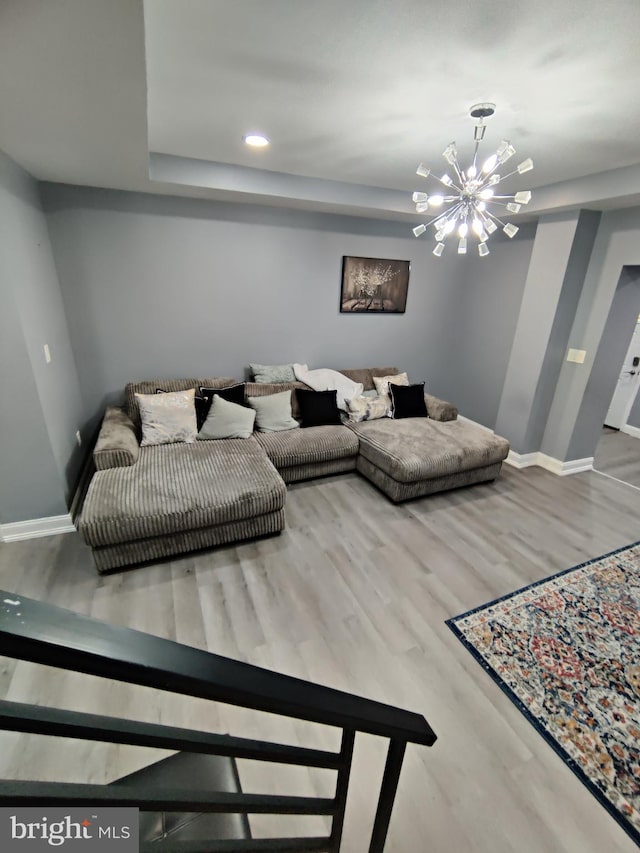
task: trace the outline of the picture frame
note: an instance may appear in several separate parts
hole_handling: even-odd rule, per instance
[[[405,313],[410,272],[411,261],[349,256],[343,256],[340,301],[340,313],[355,314],[361,313],[372,314],[392,314]]]

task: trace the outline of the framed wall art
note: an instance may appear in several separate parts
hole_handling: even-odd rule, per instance
[[[343,256],[340,313],[405,313],[410,270],[410,261],[381,259],[350,256]]]

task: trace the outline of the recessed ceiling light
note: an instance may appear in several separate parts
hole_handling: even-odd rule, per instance
[[[265,136],[261,134],[250,133],[243,136],[243,139],[246,144],[252,147],[265,147],[269,145],[269,139]]]

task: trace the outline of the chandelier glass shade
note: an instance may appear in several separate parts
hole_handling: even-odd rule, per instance
[[[514,174],[523,174],[533,169],[533,161],[528,157],[505,175],[497,172],[516,152],[509,140],[502,140],[496,151],[483,162],[479,162],[478,151],[486,129],[484,119],[495,113],[495,105],[486,103],[473,106],[469,115],[479,120],[474,129],[474,150],[472,162],[465,170],[459,164],[455,142],[451,142],[442,153],[453,175],[446,172],[439,178],[430,169],[420,163],[416,171],[419,176],[438,180],[445,190],[431,194],[426,192],[414,192],[412,197],[417,213],[435,212],[434,217],[412,229],[416,238],[425,233],[430,225],[434,227],[436,243],[433,254],[439,257],[443,255],[447,238],[456,233],[458,254],[467,254],[469,238],[476,239],[479,257],[489,255],[488,239],[500,226],[507,237],[513,238],[519,230],[517,226],[503,220],[504,212],[518,213],[522,205],[530,203],[531,191],[521,191],[511,195],[496,194],[497,186]]]

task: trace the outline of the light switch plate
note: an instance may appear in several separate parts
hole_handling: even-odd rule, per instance
[[[44,344],[43,347],[45,359],[46,364],[51,362],[51,357],[50,350],[48,344]]]
[[[580,364],[584,363],[586,355],[586,351],[584,350],[569,348],[567,356],[567,361]]]

